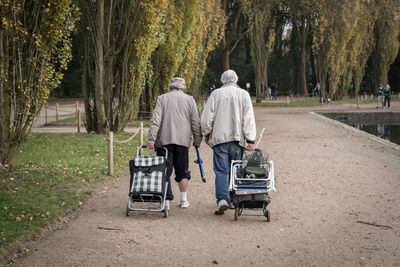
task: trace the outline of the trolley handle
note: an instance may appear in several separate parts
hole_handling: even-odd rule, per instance
[[[145,145],[141,145],[143,146],[138,146],[137,148],[137,152],[136,157],[139,157],[140,151],[142,149],[147,149],[147,146]],[[163,148],[165,151],[165,159],[169,158],[168,157],[168,149],[164,147],[160,147]]]

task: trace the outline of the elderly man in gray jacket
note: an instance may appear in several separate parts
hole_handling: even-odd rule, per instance
[[[167,170],[167,175],[166,179],[168,183],[166,199],[166,205],[169,210],[169,203],[174,197],[171,189],[170,178],[173,167],[175,171],[175,179],[179,184],[179,188],[181,196],[180,208],[186,208],[190,205],[187,199],[187,193],[188,183],[190,179],[190,172],[188,169],[188,153],[191,142],[192,134],[194,139],[193,144],[199,147],[202,139],[200,127],[200,121],[195,102],[193,97],[184,93],[185,85],[184,78],[174,77],[170,84],[171,92],[159,96],[150,122],[150,126],[148,136],[147,148],[152,149],[156,149],[158,155],[164,156],[165,150],[161,148],[166,147],[168,151]]]
[[[213,159],[215,176],[215,187],[217,203],[217,209],[214,214],[221,215],[227,209],[230,202],[229,187],[229,177],[231,160],[241,160],[243,155],[243,147],[253,151],[256,134],[255,119],[251,99],[249,93],[241,88],[236,84],[238,79],[236,73],[232,70],[226,70],[221,77],[222,87],[213,91],[208,99],[203,111],[201,118],[201,127],[202,133],[205,137],[206,143],[212,147],[214,154]]]

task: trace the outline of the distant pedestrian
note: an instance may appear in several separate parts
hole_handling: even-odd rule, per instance
[[[272,91],[272,99],[276,100],[277,98],[277,85],[276,83],[272,83],[271,89]]]
[[[268,97],[266,98],[271,99],[272,99],[272,91],[270,87],[268,87]]]
[[[213,84],[210,88],[210,95],[216,88],[216,86]]]
[[[309,84],[308,88],[309,92],[311,94],[311,98],[313,95],[313,88],[314,90],[313,83],[311,82],[309,82]]]
[[[383,108],[384,106],[383,107],[384,101],[383,103],[384,99],[384,88],[382,84],[383,83],[379,84],[379,86],[377,90],[378,100],[377,107],[375,108],[381,108],[379,107]]]
[[[386,103],[388,104],[388,108],[390,108],[390,104],[391,92],[390,93],[391,89],[389,84],[387,84],[385,88],[383,89],[385,89],[384,96],[384,103],[383,107],[385,108],[386,107]]]
[[[267,92],[267,88],[265,84],[263,82],[262,84],[262,98],[265,99],[266,97]]]
[[[320,84],[318,81],[317,83],[314,90],[315,96],[319,97],[320,95]]]

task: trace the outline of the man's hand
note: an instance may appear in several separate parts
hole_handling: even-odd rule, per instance
[[[254,150],[254,144],[247,143],[246,149],[249,150]]]
[[[147,148],[149,149],[153,149],[154,151],[155,148],[153,143],[147,143]]]

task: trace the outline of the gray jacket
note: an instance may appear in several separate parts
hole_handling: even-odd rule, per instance
[[[195,145],[200,145],[202,137],[200,127],[200,121],[195,102],[192,96],[183,93],[183,91],[174,89],[170,92],[159,96],[157,99],[156,105],[150,122],[150,126],[148,136],[148,143],[152,143],[157,147],[159,147],[170,144],[174,144],[183,146],[190,147],[192,134],[193,136]]]
[[[229,83],[213,91],[208,99],[203,111],[201,118],[201,129],[204,136],[209,136],[209,143],[211,147],[224,143],[232,141],[238,141],[241,147],[245,147],[246,143],[254,143],[256,136],[256,128],[253,108],[250,96],[248,92],[242,89],[233,83]]]

